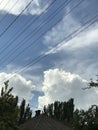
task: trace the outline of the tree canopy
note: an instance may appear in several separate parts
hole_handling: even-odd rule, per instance
[[[13,87],[9,88],[8,89],[8,85],[9,81],[7,81],[3,84],[6,86],[2,87],[1,91],[0,102],[0,130],[19,130],[19,126],[18,125],[31,118],[32,112],[30,109],[29,105],[28,104],[26,108],[25,104],[26,102],[23,98],[23,102],[22,100],[20,107],[18,104],[18,96],[14,96],[12,93]]]

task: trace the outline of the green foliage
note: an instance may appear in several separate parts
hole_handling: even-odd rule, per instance
[[[25,99],[23,99],[20,106],[19,111],[19,124],[21,124],[25,121],[24,120],[25,107],[26,102]]]
[[[45,105],[44,108],[44,113],[48,115],[48,116],[56,119],[57,120],[63,121],[66,122],[72,122],[74,109],[74,103],[73,105],[74,101],[75,100],[71,99],[67,102],[63,102],[55,101],[54,103],[50,104],[46,107]]]
[[[31,119],[32,115],[32,112],[30,108],[29,103],[26,107],[26,103],[25,99],[23,99],[19,108],[19,125],[30,119]]]
[[[13,88],[9,88],[8,90],[8,85],[9,81],[7,81],[4,83],[5,87],[2,87],[1,91],[0,102],[0,130],[20,130],[18,126],[18,122],[20,124],[24,122],[25,121],[30,119],[32,115],[32,111],[30,109],[29,105],[25,108],[26,101],[23,98],[23,101],[22,101],[20,106],[18,106],[18,96],[14,97],[16,96],[13,96],[12,92]]]
[[[94,105],[89,108],[89,109],[85,111],[86,110],[80,110],[76,109],[74,112],[74,100],[71,98],[70,100],[66,102],[62,102],[56,101],[54,103],[50,104],[46,107],[45,105],[44,108],[44,113],[50,117],[51,117],[64,123],[67,123],[75,127],[76,130],[98,130],[98,106]]]
[[[73,121],[73,123],[76,128],[80,130],[97,130],[98,128],[98,107],[96,106],[93,107],[92,105],[92,107],[87,110],[87,111],[75,109],[77,110],[74,112]]]
[[[28,104],[25,110],[24,117],[24,121],[31,119],[32,114],[32,110],[31,112],[30,108],[29,104]]]
[[[17,123],[16,124],[18,117],[18,107],[17,105],[18,101],[17,97],[14,97],[11,93],[13,89],[13,88],[8,89],[8,82],[10,81],[8,81],[4,83],[5,85],[4,89],[3,87],[1,91],[0,104],[0,129],[3,130],[18,130]]]

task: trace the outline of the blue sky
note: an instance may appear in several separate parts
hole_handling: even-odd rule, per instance
[[[97,9],[98,1],[96,0],[35,0],[26,8],[30,1],[31,0],[4,0],[0,0],[0,63],[0,71],[1,83],[5,80],[10,78],[10,85],[14,85],[14,94],[19,95],[21,99],[26,98],[31,105],[41,107],[46,104],[50,103],[56,100],[67,100],[72,97],[75,98],[76,107],[81,108],[86,108],[93,104],[97,104],[98,90],[97,88],[93,88],[90,90],[84,92],[81,88],[87,86],[87,82],[90,78],[94,77],[96,80],[96,74],[98,74],[97,67],[98,69],[98,60],[97,56],[98,52],[97,50],[98,46],[98,7]],[[89,98],[91,95],[91,101]]]

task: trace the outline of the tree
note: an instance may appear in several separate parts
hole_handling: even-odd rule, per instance
[[[92,105],[88,110],[84,111],[85,110],[80,110],[76,109],[73,116],[73,124],[75,127],[76,128],[80,130],[98,130],[98,124],[96,116],[97,114],[96,105]]]
[[[44,105],[43,112],[46,116],[48,114],[47,109],[46,105],[45,107]]]
[[[59,120],[59,106],[60,102],[59,101],[55,101],[54,104],[54,118],[58,120]]]
[[[95,81],[94,82],[92,78],[91,78],[89,83],[88,81],[88,86],[84,88],[82,88],[83,90],[88,89],[95,87],[98,87],[98,75],[95,76],[97,76],[97,80]]]
[[[90,89],[94,87],[98,87],[98,74],[97,76],[96,74],[97,78],[95,82],[91,77],[90,82],[88,82],[88,87],[84,88],[82,88],[83,90],[88,89]],[[94,105],[96,108],[95,121],[95,125],[93,125],[94,127],[95,130],[95,126],[97,130],[98,128],[98,106],[96,105]],[[91,118],[90,117],[90,119],[91,119]]]
[[[24,119],[25,121],[31,119],[32,113],[32,111],[30,109],[29,103],[26,107],[26,109],[24,115]]]
[[[28,104],[26,108],[25,106],[26,102],[25,99],[23,99],[19,107],[18,102],[18,96],[15,97],[12,93],[13,87],[9,88],[8,89],[8,85],[9,81],[7,81],[3,84],[6,86],[2,87],[1,91],[0,100],[0,130],[19,130],[19,129],[18,125],[24,122],[25,121],[30,119],[32,115],[32,112],[29,105]]]
[[[11,93],[13,89],[13,88],[8,89],[8,85],[9,81],[7,81],[3,84],[6,86],[1,89],[0,104],[0,129],[3,130],[18,130],[19,128],[17,126],[18,112],[18,107],[17,105],[18,101],[18,97],[14,97]]]
[[[28,120],[30,120],[32,116],[32,112],[30,108],[29,103],[26,107],[26,103],[25,99],[23,99],[20,106],[19,111],[19,125],[23,123]]]
[[[53,119],[59,120],[65,122],[71,122],[73,119],[74,105],[74,99],[71,98],[68,102],[64,102],[56,101],[54,103],[50,104],[48,104],[47,108],[45,105],[44,108],[44,113],[50,117],[55,118]]]
[[[25,108],[25,105],[26,103],[25,99],[23,99],[20,105],[19,114],[19,125],[23,123],[24,121]]]
[[[69,99],[69,101],[67,103],[67,114],[66,112],[67,116],[67,120],[68,122],[72,121],[73,117],[74,107],[74,99],[73,98]]]

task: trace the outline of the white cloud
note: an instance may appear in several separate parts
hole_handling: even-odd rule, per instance
[[[68,42],[64,41],[64,42],[59,44],[59,45],[56,49],[54,48],[50,51],[47,53],[53,53],[62,52],[62,50],[64,54],[68,56],[66,60],[66,61],[65,63],[65,58],[63,58],[63,66],[66,66],[64,67],[69,69],[68,70],[78,73],[80,75],[84,76],[85,78],[89,78],[94,77],[97,73],[98,75],[98,62],[97,58],[98,52],[97,53],[98,43],[97,45],[98,41],[98,37],[97,39],[98,33],[98,23],[96,23],[87,30],[82,33],[78,36],[72,39]],[[61,61],[60,62],[61,64]],[[67,63],[69,64],[66,64]]]
[[[78,27],[82,29],[84,28],[75,18],[70,15],[69,16],[69,17],[63,19],[58,25],[54,27],[44,36],[44,41],[46,45],[47,43],[48,48],[49,48],[47,52],[44,52],[45,55],[50,54],[54,55],[54,57],[56,52],[56,58],[53,62],[54,66],[60,68],[65,68],[63,69],[70,71],[68,72],[73,72],[83,76],[84,78],[88,79],[92,77],[95,77],[96,74],[98,74],[98,57],[97,59],[98,51],[97,52],[98,45],[98,37],[97,39],[98,33],[98,22],[96,22],[92,25],[88,26],[90,27],[88,28],[75,37],[73,36],[75,35],[70,36],[69,41],[65,40],[62,42],[58,42],[60,43],[56,46],[53,44],[59,43],[57,42],[64,38],[64,36],[71,33],[71,31],[77,30],[77,26]],[[73,26],[74,27],[69,26],[71,25],[71,21]],[[68,29],[66,26],[67,23]]]
[[[85,30],[81,33],[75,37],[70,39],[68,42],[66,40],[60,43],[56,47],[52,47],[52,49],[50,49],[44,54],[51,54],[55,55],[56,52],[58,56],[58,57],[62,57],[60,59],[53,61],[55,66],[59,68],[65,68],[63,69],[70,71],[68,72],[73,72],[78,74],[87,79],[89,79],[93,77],[98,74],[98,57],[97,59],[98,51],[97,52],[98,44],[98,37],[97,39],[98,33],[98,22],[97,22],[91,26],[86,30]],[[57,37],[59,37],[58,34]]]
[[[87,90],[85,90],[85,91],[80,88],[87,87],[87,81],[83,79],[78,75],[74,74],[69,73],[71,72],[62,71],[64,70],[55,69],[51,69],[49,70],[44,72],[44,80],[42,90],[44,92],[44,96],[39,97],[39,107],[43,107],[41,106],[46,105],[55,101],[56,100],[64,101],[70,99],[68,98],[73,98],[75,99],[75,103],[76,107],[80,108],[84,108],[87,109],[90,105],[95,104],[97,104],[98,103],[97,100],[98,95],[95,89],[94,88]]]
[[[86,63],[87,62],[91,60],[94,61],[94,59],[92,59],[92,56],[97,55],[96,49],[98,46],[98,37],[97,39],[98,33],[98,23],[96,23],[87,30],[82,33],[76,37],[72,39],[71,39],[67,42],[65,41],[61,43],[55,48],[51,49],[52,54],[53,52],[55,53],[59,51],[61,52],[62,50],[69,54],[75,56],[73,57],[77,59],[75,60],[79,59],[81,60],[82,59],[86,59]],[[96,58],[95,56],[94,58]],[[92,63],[94,63],[93,61]]]
[[[8,74],[3,72],[1,73],[0,74],[0,84],[1,82],[0,87],[1,90],[2,86],[4,86],[3,83],[4,82],[9,79],[9,87],[13,87],[13,91],[12,91],[14,95],[20,96],[19,97],[20,101],[24,98],[28,102],[32,99],[34,95],[33,96],[32,92],[35,88],[35,87],[31,81],[29,79],[28,82],[25,78],[18,74],[14,74],[10,73]]]
[[[5,0],[1,3],[0,7],[1,13],[3,11],[4,13],[4,11],[12,14],[17,15],[22,11],[31,0],[9,0],[11,1],[7,0]],[[49,3],[44,2],[46,1],[38,0],[34,0],[31,4],[24,12],[26,14],[39,15],[40,14],[48,7]],[[15,5],[13,8],[14,3]]]
[[[44,43],[49,47],[51,48],[44,54],[47,54],[56,53],[56,52],[64,50],[65,51],[77,51],[80,47],[80,49],[83,48],[87,47],[94,46],[97,44],[98,40],[97,35],[98,37],[98,22],[95,22],[95,24],[89,26],[89,28],[85,30],[85,26],[82,26],[75,18],[71,16],[71,14],[66,17],[64,17],[62,21],[60,22],[48,32],[45,34],[44,39]],[[75,36],[74,35],[79,33],[79,31],[81,32],[79,35]],[[83,32],[80,31],[81,30],[84,29]],[[70,35],[71,33],[73,35]],[[69,34],[70,36],[68,37]],[[59,45],[56,45],[57,44]],[[54,46],[55,45],[57,46]]]
[[[71,40],[67,42],[65,41],[58,46],[60,46],[62,47],[58,49],[60,50],[65,49],[73,50],[77,50],[75,49],[79,50],[77,49],[82,48],[93,46],[95,46],[97,44],[98,40],[97,35],[98,37],[98,23],[97,23],[93,25],[89,28],[89,29],[81,33],[79,34],[81,35],[76,36],[76,37],[71,39]]]
[[[66,15],[68,16],[63,16],[65,17],[61,20],[62,21],[58,23],[58,24],[45,34],[44,39],[44,43],[48,45],[49,47],[51,45],[52,46],[58,43],[65,38],[74,31],[82,25],[76,21],[71,15]]]

